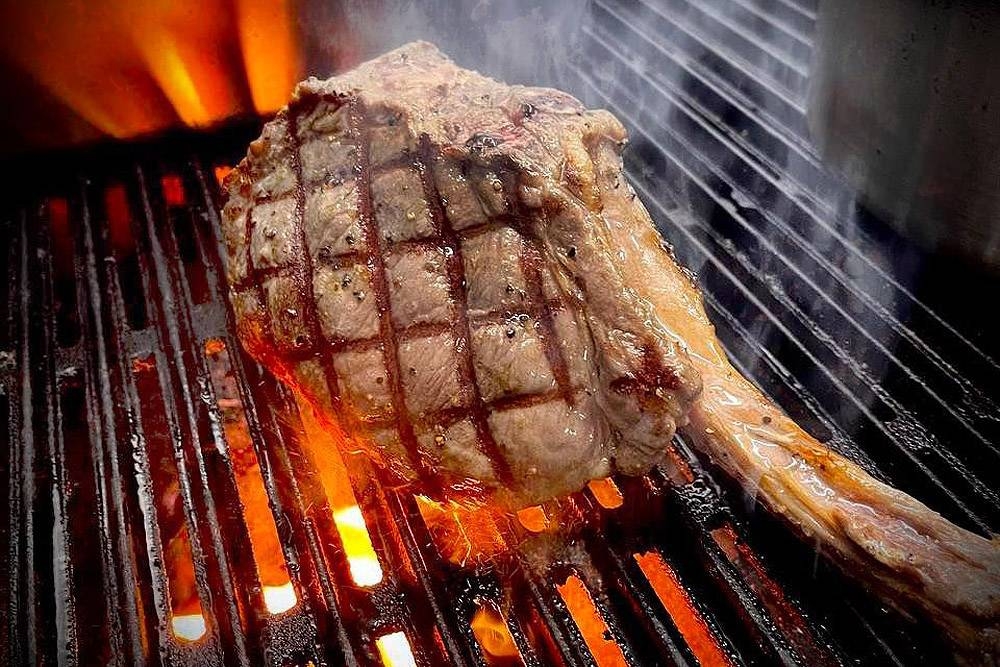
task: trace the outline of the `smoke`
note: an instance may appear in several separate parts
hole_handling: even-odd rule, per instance
[[[579,49],[582,24],[590,19],[589,2],[583,1],[542,2],[522,0],[458,0],[454,2],[422,2],[415,0],[386,0],[381,2],[347,0],[338,4],[315,2],[308,6],[301,26],[310,46],[309,73],[321,77],[414,40],[426,40],[434,43],[460,65],[508,82],[538,85],[558,85],[569,61]]]

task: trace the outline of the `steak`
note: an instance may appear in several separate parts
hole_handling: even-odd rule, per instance
[[[309,398],[323,416],[335,419],[347,436],[401,478],[432,495],[481,499],[486,495],[518,507],[577,490],[589,480],[616,472],[641,473],[658,460],[701,385],[687,356],[655,322],[651,305],[633,290],[618,264],[602,217],[588,150],[616,155],[625,131],[607,112],[586,110],[572,97],[554,90],[509,87],[455,66],[430,45],[418,44],[393,52],[335,80],[303,82],[289,108],[268,125],[228,183],[229,199],[224,214],[232,298],[242,341],[250,352]]]
[[[326,424],[414,489],[435,497],[520,507],[577,490],[589,480],[616,472],[641,475],[660,460],[677,427],[702,451],[806,539],[900,610],[922,615],[938,625],[968,659],[999,655],[1000,551],[995,542],[961,529],[906,494],[883,484],[812,438],[731,366],[715,336],[693,276],[679,266],[623,175],[621,155],[627,133],[614,117],[556,90],[506,85],[458,67],[427,43],[413,43],[326,81],[311,79],[299,85],[289,106],[270,122],[225,183],[227,198],[223,219],[232,302],[241,340],[250,354],[308,399]]]

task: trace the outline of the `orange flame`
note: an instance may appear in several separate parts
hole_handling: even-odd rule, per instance
[[[575,575],[570,575],[564,584],[556,587],[581,633],[587,646],[599,667],[612,667],[627,666],[622,650],[611,637],[609,629],[594,602],[589,591],[583,581]]]
[[[489,507],[467,507],[454,502],[440,503],[423,496],[417,496],[418,508],[430,532],[439,554],[450,562],[459,565],[466,566],[484,563],[507,550],[507,543],[493,514],[499,510]]]
[[[230,358],[224,342],[220,340],[208,340],[204,347],[226,439],[236,473],[237,490],[242,504],[254,558],[263,590],[265,605],[270,613],[282,613],[294,607],[299,602],[290,580],[257,458],[253,446],[244,410],[234,378]]]
[[[99,131],[119,138],[152,132],[180,123],[197,127],[250,111],[272,112],[284,104],[304,69],[290,0],[238,0],[180,1],[158,0],[130,3],[119,0],[94,0],[69,3],[6,3],[0,10],[0,25],[9,28],[0,39],[0,49],[39,84]]]
[[[275,111],[286,103],[300,75],[302,68],[296,42],[291,1],[287,0],[236,0],[240,41],[253,103],[257,111],[263,113]]]
[[[501,613],[492,603],[483,603],[475,613],[470,622],[470,626],[477,641],[485,653],[488,663],[491,658],[509,659],[513,658],[522,663],[520,653]]]
[[[217,183],[221,186],[226,178],[233,169],[230,165],[219,165],[214,168],[214,173]]]
[[[550,522],[543,508],[539,506],[531,506],[518,511],[517,516],[519,523],[527,530],[534,533],[542,533],[550,527]]]
[[[305,436],[304,445],[319,475],[321,483],[332,511],[335,524],[347,556],[352,578],[357,585],[368,587],[377,585],[382,581],[384,574],[373,545],[370,533],[351,486],[349,474],[340,452],[340,446],[333,431],[321,426],[313,410],[302,397],[296,396]]]

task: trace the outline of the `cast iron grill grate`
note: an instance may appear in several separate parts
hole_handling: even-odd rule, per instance
[[[435,525],[417,499],[383,486],[360,457],[347,456],[355,484],[334,494],[315,463],[315,435],[293,396],[241,353],[234,337],[219,246],[217,169],[233,164],[260,127],[253,124],[90,151],[52,166],[4,219],[0,345],[2,492],[10,502],[0,541],[9,558],[0,579],[5,621],[0,643],[1,663],[338,664],[633,664],[906,663],[947,658],[931,634],[886,611],[729,486],[678,438],[666,463],[645,479],[617,479],[538,510],[551,520],[574,524],[571,532],[519,530],[518,547],[480,567],[454,566],[434,536]],[[732,358],[797,419],[875,473],[917,495],[959,523],[983,531],[998,528],[998,368],[987,340],[933,299],[944,289],[921,292],[906,268],[921,255],[871,221],[855,224],[838,182],[823,170],[808,143],[803,110],[814,12],[800,0],[733,0],[731,10],[712,12],[680,0],[618,4],[597,0],[566,87],[592,104],[613,108],[634,137],[628,164],[638,190],[683,263],[698,267],[708,307]],[[484,609],[500,620],[487,633],[473,630]],[[367,562],[356,553],[359,531],[369,538]]]

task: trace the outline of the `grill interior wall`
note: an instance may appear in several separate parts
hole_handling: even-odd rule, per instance
[[[946,658],[932,636],[888,613],[699,461],[679,438],[666,463],[646,479],[618,480],[624,504],[609,509],[591,489],[542,510],[576,526],[574,534],[521,532],[519,548],[486,567],[460,569],[441,557],[415,498],[382,487],[364,461],[350,456],[354,490],[385,576],[376,586],[357,586],[320,477],[310,464],[295,399],[239,351],[227,305],[219,245],[215,167],[233,164],[258,128],[242,127],[96,151],[62,165],[41,185],[44,193],[3,218],[5,294],[0,344],[3,492],[10,502],[0,539],[9,559],[0,579],[5,621],[0,641],[0,664],[50,662],[63,653],[70,663],[269,664],[380,664],[379,639],[402,631],[418,664],[512,665],[484,652],[469,623],[486,601],[501,610],[523,664],[695,664],[707,654],[738,664],[784,661],[809,665],[867,660],[882,664]],[[615,4],[596,0],[583,52],[566,86],[592,104],[611,107],[629,127],[634,141],[627,166],[640,194],[683,263],[698,267],[709,311],[733,359],[796,418],[876,474],[905,488],[965,526],[998,529],[996,392],[1000,371],[987,352],[899,281],[890,248],[914,252],[874,227],[847,239],[839,231],[838,182],[823,171],[807,143],[801,101],[806,81],[796,63],[808,57],[812,15],[807,2],[743,0],[737,19],[750,36],[762,21],[784,26],[787,39],[762,54],[730,25],[683,2]],[[277,615],[267,610],[204,346],[221,340],[229,354],[296,605]],[[169,568],[157,495],[164,464],[177,480],[177,521],[186,526],[205,637],[185,642],[172,631]],[[581,581],[615,648],[604,653],[560,588]],[[776,52],[789,60],[762,71],[749,64]],[[150,400],[163,413],[151,433]],[[663,571],[654,578],[640,564],[652,562]],[[633,97],[636,90],[651,91],[642,105]]]

